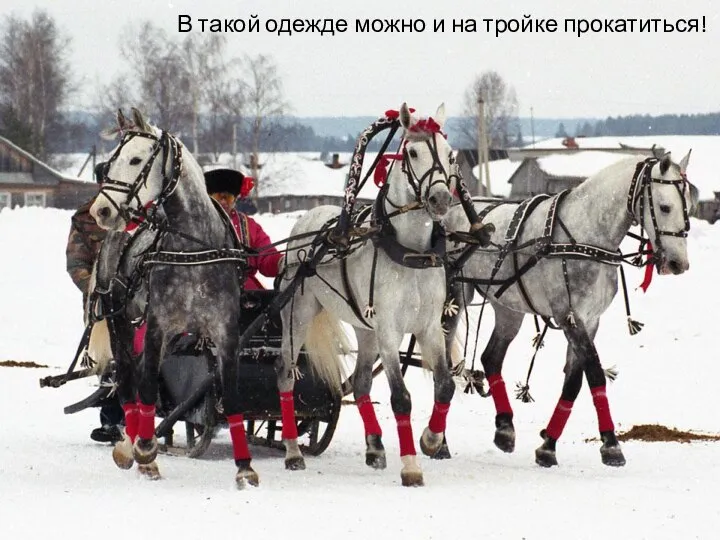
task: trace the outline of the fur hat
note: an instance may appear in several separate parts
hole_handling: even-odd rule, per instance
[[[232,169],[215,169],[204,173],[207,191],[209,194],[226,192],[241,197],[247,197],[254,186],[254,182],[252,178]]]
[[[96,183],[102,183],[107,163],[108,162],[100,162],[95,166],[94,171],[94,178]]]

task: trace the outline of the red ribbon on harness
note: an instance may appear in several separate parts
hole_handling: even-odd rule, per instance
[[[145,218],[142,215],[127,223],[127,224],[124,230],[126,232],[131,232],[135,230],[139,225],[139,224],[143,222]],[[149,201],[144,207],[145,210],[149,210],[151,206],[154,206],[154,201]]]
[[[652,263],[648,262],[645,268],[644,279],[640,286],[640,287],[645,293],[650,285],[652,280],[653,274],[653,269],[654,265]],[[651,259],[653,255],[653,248],[652,244],[648,239],[648,247],[647,262]]]
[[[385,183],[387,179],[387,167],[390,160],[402,160],[403,158],[402,154],[383,154],[375,168],[373,177],[375,185],[380,189]]]
[[[385,112],[385,116],[390,119],[397,119],[399,116],[399,111],[395,110],[388,110]],[[414,113],[415,112],[415,108],[410,108],[408,109],[410,113]]]

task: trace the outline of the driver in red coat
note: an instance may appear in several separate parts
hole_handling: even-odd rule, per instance
[[[266,277],[275,277],[279,272],[282,262],[282,255],[271,245],[272,241],[257,222],[246,214],[235,210],[238,197],[246,198],[254,186],[254,180],[233,169],[215,169],[205,173],[206,186],[209,195],[218,202],[228,214],[242,244],[260,253],[256,256],[249,257],[248,275],[244,285],[245,290],[265,289],[255,275],[259,272]]]

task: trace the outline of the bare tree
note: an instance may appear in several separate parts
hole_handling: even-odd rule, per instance
[[[132,29],[125,32],[130,36],[121,42],[121,52],[128,61],[130,70],[128,80],[137,81],[137,94],[144,106],[140,107],[147,113],[160,128],[170,130],[176,133],[182,133],[190,127],[192,122],[193,100],[191,85],[192,76],[183,50],[180,44],[168,38],[164,31],[149,22],[144,22],[133,36]]]
[[[268,125],[279,120],[289,107],[284,99],[281,80],[275,62],[271,57],[263,55],[245,58],[245,66],[247,73],[245,91],[245,118],[251,159],[252,176],[258,180],[254,193],[255,198],[260,197],[260,181],[258,177],[259,151],[261,138]]]
[[[486,71],[477,77],[465,92],[465,115],[466,119],[461,128],[466,144],[473,148],[477,148],[478,118],[478,100],[481,96],[484,102],[485,120],[490,146],[500,148],[509,146],[516,137],[519,130],[518,103],[514,88],[506,83],[504,79],[495,71]]]
[[[2,25],[0,43],[0,109],[3,124],[0,128],[7,136],[18,135],[24,139],[28,150],[42,159],[47,159],[49,129],[63,119],[61,111],[73,89],[71,83],[68,59],[70,38],[63,34],[53,19],[47,12],[39,10],[33,13],[29,21],[13,16],[6,17]]]

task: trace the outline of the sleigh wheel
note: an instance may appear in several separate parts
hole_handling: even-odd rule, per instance
[[[338,397],[333,404],[329,418],[325,419],[313,418],[302,419],[297,422],[298,437],[308,435],[308,443],[301,445],[301,450],[306,454],[314,456],[318,456],[326,450],[330,443],[334,435],[340,415],[341,399]]]

